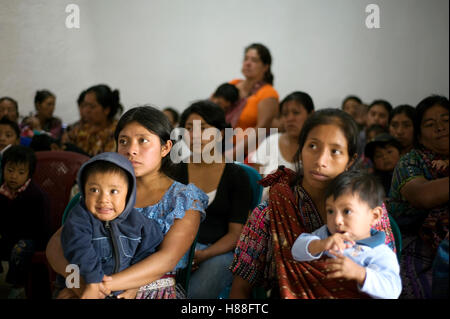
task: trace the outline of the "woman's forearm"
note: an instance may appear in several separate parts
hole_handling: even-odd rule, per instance
[[[445,177],[434,180],[428,181],[423,178],[417,178],[412,180],[407,183],[402,187],[401,192],[405,199],[413,206],[420,209],[430,209],[444,204],[449,201],[449,177]]]
[[[61,226],[50,239],[47,245],[46,250],[46,255],[48,262],[54,271],[59,274],[65,277],[70,273],[66,273],[66,268],[70,263],[65,259],[61,243],[61,234],[62,228]]]
[[[229,296],[230,299],[248,299],[251,297],[252,285],[247,281],[241,277],[237,275],[238,276],[234,276]]]
[[[239,237],[232,233],[227,233],[227,234],[220,238],[220,239],[210,246],[203,250],[203,261],[213,257],[216,256],[232,251],[236,246],[237,241]]]
[[[173,270],[178,263],[191,246],[197,233],[200,222],[200,215],[198,211],[188,211],[185,216],[181,219],[176,220],[165,236],[163,241],[158,251],[136,264],[118,273],[112,275],[113,280],[103,283],[112,291],[125,290],[127,289],[138,288],[154,281],[160,278],[166,273]]]
[[[111,291],[117,291],[138,288],[161,278],[165,274],[175,268],[177,262],[170,260],[170,256],[165,256],[166,254],[162,251],[158,251],[140,262],[122,271],[111,276],[113,280],[105,283]]]

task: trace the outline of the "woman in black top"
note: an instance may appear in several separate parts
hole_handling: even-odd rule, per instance
[[[173,178],[185,184],[192,183],[204,191],[209,196],[209,203],[206,212],[206,218],[200,225],[193,265],[193,270],[188,291],[188,298],[199,298],[208,299],[217,298],[221,292],[232,283],[232,275],[228,268],[232,261],[234,248],[251,209],[251,189],[248,177],[243,169],[238,165],[231,163],[225,163],[221,138],[229,125],[225,122],[224,112],[220,107],[209,101],[201,101],[193,104],[185,110],[181,116],[180,126],[185,132],[184,138],[191,151],[191,156],[184,162],[175,165],[173,169]]]

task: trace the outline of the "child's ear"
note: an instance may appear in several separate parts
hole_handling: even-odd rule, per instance
[[[378,207],[373,208],[371,212],[373,217],[372,226],[376,224],[381,218],[383,211],[381,206],[376,206]]]

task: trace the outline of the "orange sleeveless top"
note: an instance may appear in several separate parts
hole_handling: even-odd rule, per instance
[[[279,101],[279,96],[277,92],[272,85],[268,84],[264,84],[256,93],[252,95],[247,98],[247,102],[245,106],[242,111],[236,126],[241,128],[244,130],[250,127],[256,127],[257,121],[258,110],[258,106],[259,102],[267,98],[275,98]],[[229,82],[231,84],[235,85],[242,81],[241,79],[236,79]]]

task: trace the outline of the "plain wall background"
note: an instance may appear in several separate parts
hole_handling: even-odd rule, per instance
[[[415,105],[424,97],[433,93],[449,96],[449,0],[277,0],[129,0],[68,0],[0,0],[0,96],[10,96],[18,100],[21,116],[34,110],[33,100],[36,90],[46,88],[57,95],[55,115],[70,123],[78,119],[76,100],[81,90],[98,83],[106,83],[113,89],[119,89],[125,109],[148,102],[161,108],[170,105],[181,111],[195,100],[208,97],[219,84],[241,76],[241,65],[244,48],[250,43],[261,42],[270,48],[273,59],[272,71],[275,77],[274,85],[282,98],[294,90],[301,90],[311,94],[317,108],[339,107],[345,96],[355,93],[367,103],[381,97],[396,105],[406,103]],[[67,29],[65,7],[72,2],[80,7],[80,29]],[[380,29],[366,28],[366,6],[373,3],[380,7]]]

